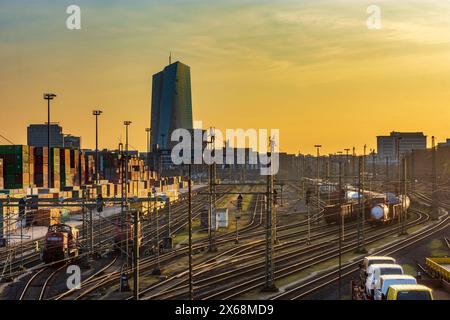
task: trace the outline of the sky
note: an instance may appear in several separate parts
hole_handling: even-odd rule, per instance
[[[61,123],[65,134],[82,135],[82,148],[94,148],[96,124],[91,110],[100,109],[104,112],[100,118],[100,148],[116,148],[125,135],[123,120],[130,120],[130,145],[142,151],[146,149],[146,129],[150,121],[151,76],[167,65],[170,50],[174,61],[179,60],[191,67],[193,119],[203,122],[203,127],[280,129],[280,149],[292,153],[314,153],[314,144],[322,144],[322,153],[327,154],[355,146],[360,153],[365,143],[368,149],[376,147],[376,135],[385,135],[392,131],[422,131],[430,137],[434,134],[440,142],[450,135],[450,1],[430,0],[423,1],[303,0],[294,1],[234,0],[196,1],[184,0],[140,1],[97,0],[85,1],[48,1],[0,0],[0,134],[17,144],[26,144],[26,126],[31,123],[43,123],[47,116],[46,102],[42,98],[43,92],[55,92],[57,96],[52,104],[52,120]],[[69,30],[66,26],[66,8],[74,3],[81,8],[81,30]],[[373,3],[381,9],[381,29],[369,29],[365,23],[371,14],[366,10]]]

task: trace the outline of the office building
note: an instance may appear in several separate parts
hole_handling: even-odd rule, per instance
[[[64,138],[64,146],[65,148],[76,149],[80,149],[81,147],[81,137],[74,136],[70,135],[65,135]]]
[[[173,131],[178,128],[193,129],[192,105],[191,92],[190,67],[178,61],[165,67],[164,70],[153,75],[152,84],[151,122],[151,143],[152,149],[170,150],[175,143],[171,143],[170,138]]]
[[[414,150],[423,150],[427,148],[427,137],[421,132],[398,132],[392,131],[389,136],[377,136],[377,141],[378,161],[385,161],[387,158],[390,162],[394,161],[395,162],[405,154]]]
[[[29,146],[40,147],[47,147],[48,143],[48,128],[47,124],[30,124],[27,129],[27,143]],[[64,146],[64,139],[62,131],[62,127],[55,123],[50,123],[50,146],[60,148]]]

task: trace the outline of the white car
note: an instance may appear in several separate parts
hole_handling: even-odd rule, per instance
[[[369,267],[374,264],[394,264],[397,262],[394,258],[386,256],[369,256],[365,257],[360,266],[360,272],[361,282],[363,283],[366,281],[367,273]]]
[[[368,268],[366,281],[365,286],[366,293],[369,298],[374,296],[374,290],[377,286],[381,276],[386,275],[404,275],[403,269],[400,265],[396,264],[373,264]]]
[[[407,275],[381,275],[380,280],[374,290],[374,300],[383,300],[386,298],[387,292],[389,288],[391,285],[416,284],[417,284],[417,280],[413,276]]]

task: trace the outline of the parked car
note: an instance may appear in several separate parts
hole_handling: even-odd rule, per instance
[[[380,282],[380,277],[384,275],[404,275],[403,269],[400,265],[396,264],[373,264],[368,268],[367,275],[365,285],[366,295],[370,298],[372,298],[374,294],[374,290],[378,285],[379,280]]]
[[[387,292],[390,286],[394,285],[407,284],[417,284],[417,280],[413,276],[407,275],[381,275],[380,280],[375,288],[374,293],[374,300],[385,300]]]
[[[406,285],[394,285],[390,286],[387,292],[387,300],[433,300],[432,290],[426,286],[422,285],[404,284]]]
[[[360,275],[361,283],[365,283],[366,282],[367,272],[369,267],[374,264],[395,264],[396,260],[394,258],[386,256],[369,256],[365,257],[360,265]]]

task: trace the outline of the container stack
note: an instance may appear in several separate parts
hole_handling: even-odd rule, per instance
[[[86,167],[85,154],[81,152],[80,151],[78,159],[79,164],[79,168],[78,173],[79,171],[80,186],[86,184]]]
[[[73,178],[72,185],[77,186],[81,185],[80,184],[79,169],[79,150],[70,149],[70,173]]]
[[[30,167],[29,160],[30,162],[29,151],[28,146],[18,145],[9,145],[7,146],[0,146],[0,157],[3,161],[4,187],[7,189],[17,189],[28,188],[30,185]]]
[[[35,213],[34,217],[33,224],[37,226],[50,226],[56,224],[60,222],[60,210],[58,209],[53,208],[50,208],[46,209],[38,209]]]
[[[4,189],[4,185],[3,170],[3,159],[0,159],[0,189]]]
[[[38,187],[49,187],[48,182],[48,147],[34,147],[34,184]]]
[[[60,152],[59,148],[51,148],[50,156],[51,172],[51,187],[54,188],[58,189],[61,187],[60,182],[60,166],[61,168],[60,159]]]
[[[86,184],[91,184],[94,182],[95,170],[95,159],[94,155],[90,154],[88,155],[86,155]]]
[[[73,179],[71,175],[70,156],[70,149],[60,149],[60,184],[61,188],[63,188],[69,186],[73,186]]]
[[[28,146],[29,164],[29,185],[30,187],[34,187],[35,185],[34,177],[35,173],[35,166],[34,147],[32,146]]]

